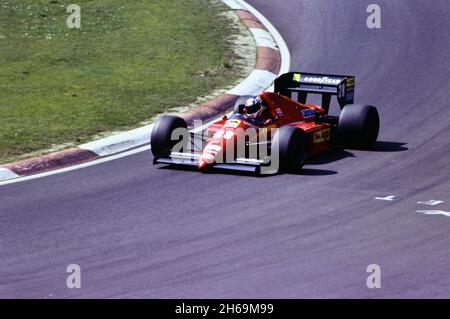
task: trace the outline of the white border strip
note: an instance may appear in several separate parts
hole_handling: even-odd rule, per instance
[[[270,34],[270,33],[265,30],[257,28],[249,28],[249,30],[252,34],[255,40],[257,47],[268,47],[278,51],[278,48],[274,40]]]
[[[130,131],[118,134],[102,139],[84,144],[80,145],[79,147],[93,152],[102,157],[107,156],[131,149],[140,146],[147,144],[150,140],[151,131],[152,131],[154,124],[150,124]]]
[[[7,180],[3,181],[0,181],[0,186],[5,185],[26,181],[32,180],[40,178],[59,174],[72,171],[91,166],[114,160],[121,158],[139,153],[150,149],[150,145],[146,145],[139,148],[107,157],[98,159],[88,162],[68,167],[46,172],[33,175],[25,176]]]
[[[244,1],[242,0],[234,0],[248,11],[254,15],[264,26],[269,32],[275,41],[277,45],[280,52],[281,58],[281,65],[280,70],[278,75],[280,75],[289,72],[290,69],[291,59],[290,53],[288,47],[280,33],[278,31],[267,18],[262,15],[259,11]]]
[[[222,2],[223,2],[233,10],[246,10],[246,8],[244,7],[239,3],[235,0],[222,0]]]
[[[276,79],[277,75],[269,71],[265,70],[259,70],[257,69],[252,71],[250,75],[240,84],[228,92],[226,93],[241,96],[246,95],[255,95],[259,94],[267,88]]]
[[[10,179],[17,178],[20,176],[18,175],[12,171],[6,168],[4,168],[0,167],[0,181]]]

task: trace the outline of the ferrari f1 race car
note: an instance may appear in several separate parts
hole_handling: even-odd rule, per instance
[[[280,172],[295,172],[301,169],[307,158],[326,152],[338,147],[369,149],[376,141],[378,135],[380,123],[377,109],[372,105],[354,104],[355,76],[317,74],[298,72],[291,72],[279,76],[274,83],[274,93],[264,92],[256,97],[248,99],[245,105],[242,98],[237,101],[231,116],[225,116],[209,125],[206,129],[188,130],[186,122],[182,118],[174,116],[162,116],[156,122],[151,134],[151,149],[154,156],[154,164],[192,165],[203,171],[215,168],[254,172],[258,174],[272,174]],[[336,95],[341,111],[339,116],[333,116],[329,114],[332,95]],[[305,103],[309,94],[320,94],[322,99],[322,106]]]

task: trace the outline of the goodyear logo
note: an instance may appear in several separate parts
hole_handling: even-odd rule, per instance
[[[319,143],[324,142],[330,140],[331,134],[331,130],[328,128],[313,133],[313,137],[314,143]]]
[[[336,85],[340,84],[341,80],[342,79],[335,78],[331,78],[327,76],[317,77],[319,76],[306,76],[304,79],[305,82],[320,84],[325,84]]]

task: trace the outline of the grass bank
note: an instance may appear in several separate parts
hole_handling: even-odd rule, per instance
[[[56,0],[0,0],[0,164],[34,155],[36,151],[51,149],[58,145],[68,146],[77,145],[90,139],[98,133],[131,128],[159,113],[194,102],[196,98],[235,81],[241,71],[233,61],[237,59],[230,45],[229,36],[235,32],[224,12],[229,9],[220,2],[205,0],[137,0],[128,2],[116,0],[76,1],[81,9],[81,29],[69,29],[66,24],[68,2]]]

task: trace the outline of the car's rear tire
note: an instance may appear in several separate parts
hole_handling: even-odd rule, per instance
[[[172,149],[175,145],[181,141],[182,137],[180,136],[175,136],[178,139],[172,140],[172,134],[175,130],[179,128],[186,129],[187,133],[187,125],[184,119],[180,118],[180,117],[164,115],[159,118],[156,122],[153,128],[151,135],[151,149],[154,157],[160,157],[169,155]]]
[[[296,127],[290,126],[283,126],[276,130],[272,144],[272,148],[278,145],[279,163],[279,171],[293,173],[300,171],[303,166],[306,159],[306,135],[304,131]],[[272,157],[277,153],[272,150]]]
[[[357,104],[351,104],[344,107],[339,118],[338,132],[340,143],[349,148],[364,149],[372,147],[376,141],[378,136],[380,125],[379,115],[377,110],[374,106]]]

